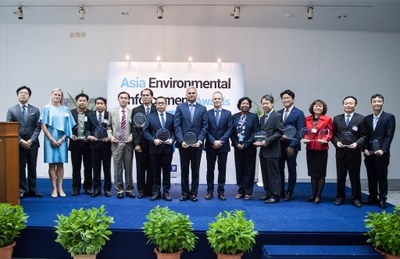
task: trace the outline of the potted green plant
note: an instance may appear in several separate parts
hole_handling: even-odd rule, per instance
[[[72,210],[69,216],[58,215],[57,225],[55,225],[57,237],[55,241],[61,244],[63,248],[67,250],[74,258],[80,258],[82,257],[87,258],[87,255],[91,255],[91,257],[95,259],[97,252],[98,254],[112,233],[109,227],[114,222],[112,216],[105,216],[107,215],[103,204],[100,208],[85,209],[81,208],[79,210],[73,209]],[[85,254],[86,256],[80,256]]]
[[[8,259],[12,257],[13,249],[16,243],[15,243],[14,239],[19,236],[22,229],[26,228],[26,224],[28,216],[24,213],[23,208],[19,205],[14,206],[7,203],[1,203],[0,206],[0,258]]]
[[[366,234],[370,237],[366,240],[379,252],[383,254],[385,258],[400,258],[400,207],[395,206],[393,213],[387,213],[385,210],[380,213],[376,212],[374,213],[368,212],[365,221],[364,219],[365,226],[369,229]]]
[[[240,210],[233,211],[225,211],[224,214],[220,212],[217,216],[215,221],[209,224],[209,228],[206,232],[207,239],[211,247],[220,259],[225,258],[240,258],[246,252],[252,251],[252,248],[256,242],[255,238],[258,232],[254,230],[254,224],[252,220],[246,220],[244,211]]]
[[[189,216],[171,210],[167,207],[163,207],[155,206],[146,216],[147,220],[142,228],[145,235],[148,239],[148,243],[157,245],[154,251],[159,259],[162,258],[179,258],[184,249],[191,251],[194,249],[197,238],[193,232],[192,223],[189,219]]]

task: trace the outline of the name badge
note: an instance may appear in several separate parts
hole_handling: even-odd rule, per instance
[[[317,133],[317,129],[316,128],[312,128],[311,131],[311,133]]]
[[[352,129],[354,131],[358,131],[358,127],[357,126],[353,126]]]
[[[87,120],[87,116],[84,117],[84,122],[87,122],[88,118]]]
[[[65,114],[65,117],[69,117],[69,113],[67,111]]]

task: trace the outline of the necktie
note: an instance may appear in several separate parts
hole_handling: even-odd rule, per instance
[[[350,115],[348,114],[347,113],[345,121],[347,127],[349,125],[350,121]]]
[[[121,121],[120,132],[119,139],[125,141],[126,139],[126,135],[125,131],[126,127],[126,113],[125,115],[126,111],[124,110],[122,110],[122,116]]]
[[[26,105],[22,105],[22,118],[25,123],[26,119],[26,112],[27,114],[26,109]]]
[[[375,130],[378,120],[379,120],[379,116],[374,116],[373,123],[373,130]]]
[[[147,107],[146,110],[146,118],[148,116],[150,112],[150,108]]]
[[[191,122],[193,122],[195,108],[194,104],[189,104],[189,109],[191,118]]]
[[[285,122],[288,116],[289,112],[289,110],[287,109],[285,109],[283,120],[283,122]]]
[[[162,113],[160,114],[161,118],[161,125],[163,129],[165,127],[165,123],[164,114]]]
[[[98,117],[98,121],[100,125],[101,124],[103,120],[102,115],[102,113],[99,113]]]
[[[220,117],[221,114],[219,113],[222,111],[218,110],[215,110],[216,122],[217,127],[219,125]]]
[[[264,125],[267,123],[269,117],[269,113],[267,114],[265,114]]]

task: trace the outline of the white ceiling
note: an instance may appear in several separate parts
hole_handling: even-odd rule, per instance
[[[400,32],[400,0],[90,0],[89,0],[0,0],[0,23],[35,24],[122,24],[155,25],[213,26],[234,26],[309,29],[370,31],[379,32]],[[23,6],[24,18],[20,21],[14,13],[19,5]],[[239,5],[241,10],[239,19],[235,19],[231,16],[235,5]],[[314,6],[314,16],[312,20],[307,19],[307,6]],[[161,4],[164,9],[163,19],[157,19],[156,9]],[[82,4],[85,8],[86,14],[83,20],[79,19],[78,9]],[[342,15],[346,15],[345,19],[338,19]],[[129,15],[121,15],[122,11]]]

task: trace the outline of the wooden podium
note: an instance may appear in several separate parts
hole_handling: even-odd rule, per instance
[[[19,154],[18,131],[18,122],[0,122],[0,203],[9,203],[13,205],[20,205],[19,192]]]

